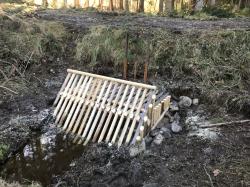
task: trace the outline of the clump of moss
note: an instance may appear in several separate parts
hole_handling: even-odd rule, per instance
[[[0,144],[0,161],[3,160],[6,155],[9,148],[9,146],[8,145]]]

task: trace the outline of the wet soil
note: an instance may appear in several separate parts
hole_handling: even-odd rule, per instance
[[[25,145],[23,149],[13,156],[4,166],[0,167],[1,171],[1,176],[6,179],[10,181],[18,181],[23,184],[31,183],[29,182],[33,181],[37,181],[43,186],[47,186],[51,184],[51,180],[53,176],[60,174],[65,170],[69,169],[69,168],[73,159],[79,158],[84,149],[82,145],[73,144],[69,137],[60,132],[59,133],[57,128],[55,128],[54,124],[48,124],[40,133],[33,133],[27,144]]]
[[[148,28],[162,28],[174,30],[180,30],[180,31],[193,29],[204,30],[233,29],[250,29],[250,18],[239,18],[225,19],[221,19],[214,21],[185,20],[180,18],[172,18],[156,16],[148,16],[136,14],[128,14],[110,13],[88,12],[69,10],[44,10],[36,13],[36,16],[43,19],[59,21],[65,23],[74,27],[83,28],[88,28],[92,26],[107,26],[127,28],[132,29],[133,27]]]
[[[145,152],[135,157],[130,157],[127,148],[122,148],[118,149],[114,147],[109,147],[106,145],[94,145],[85,150],[82,156],[75,161],[75,165],[61,177],[56,178],[56,184],[60,183],[63,186],[138,186],[250,186],[250,134],[249,123],[246,126],[228,127],[221,129],[217,129],[218,133],[217,139],[208,139],[197,136],[191,136],[186,132],[180,135],[175,135],[171,138],[165,139],[162,145],[151,144]]]

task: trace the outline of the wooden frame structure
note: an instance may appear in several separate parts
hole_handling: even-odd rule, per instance
[[[68,74],[54,102],[54,111],[53,115],[55,119],[55,123],[65,131],[68,133],[72,133],[76,137],[74,141],[76,141],[85,145],[89,142],[100,142],[104,141],[113,143],[119,146],[123,144],[133,144],[138,141],[141,141],[144,137],[151,129],[155,128],[169,108],[170,102],[170,96],[160,94],[156,95],[156,86],[133,82],[109,77],[68,69]]]

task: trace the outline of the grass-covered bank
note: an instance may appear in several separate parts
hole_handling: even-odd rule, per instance
[[[194,85],[199,88],[207,100],[216,105],[224,106],[230,109],[233,105],[233,109],[237,111],[247,110],[249,101],[250,69],[250,32],[246,29],[239,29],[235,30],[231,29],[205,29],[185,29],[182,31],[172,31],[162,28],[150,28],[130,26],[123,27],[119,26],[114,27],[104,26],[99,26],[82,29],[70,29],[65,27],[62,23],[51,21],[47,21],[35,18],[32,14],[25,15],[16,9],[14,12],[4,10],[0,15],[0,57],[2,70],[0,74],[1,83],[6,87],[17,92],[21,89],[27,89],[24,82],[22,86],[9,78],[15,76],[24,77],[31,67],[36,66],[43,68],[50,64],[56,64],[60,65],[60,62],[66,62],[71,64],[81,64],[80,66],[85,67],[90,66],[91,68],[106,71],[121,72],[123,62],[126,56],[125,52],[126,36],[128,32],[128,58],[131,77],[135,70],[139,75],[142,71],[144,62],[149,62],[149,72],[151,77],[161,77],[164,81],[175,80],[181,80],[191,79]],[[10,93],[9,90],[4,89],[4,93]]]
[[[161,29],[147,30],[140,30],[129,32],[129,47],[128,58],[132,66],[136,62],[139,69],[144,62],[149,62],[150,66],[150,74],[155,75],[156,73],[169,79],[182,79],[191,78],[198,88],[215,104],[223,105],[228,107],[233,106],[239,111],[244,107],[244,103],[249,102],[250,74],[250,31],[240,30],[201,31],[193,30],[182,32],[173,32]],[[118,70],[121,66],[125,56],[126,31],[123,29],[113,29],[105,27],[90,29],[89,33],[84,35],[77,41],[76,54],[76,59],[81,62],[90,62],[90,66],[96,66],[100,67],[111,66]]]

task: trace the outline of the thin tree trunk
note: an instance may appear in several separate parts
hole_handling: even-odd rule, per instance
[[[119,3],[119,7],[122,11],[124,9],[123,4],[123,0],[120,0]]]
[[[110,0],[110,10],[113,11],[114,11],[113,2],[113,0]]]
[[[159,13],[163,13],[163,0],[160,0],[159,3]]]
[[[126,38],[125,53],[125,60],[123,66],[123,78],[126,79],[127,79],[128,64],[128,33],[126,33]]]
[[[129,11],[129,1],[127,0],[125,0],[125,10],[128,11]]]
[[[144,0],[139,0],[139,12],[144,12]]]

